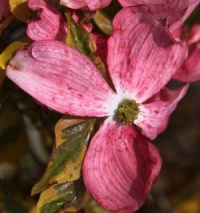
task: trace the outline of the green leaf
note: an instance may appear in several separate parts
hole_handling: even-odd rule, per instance
[[[42,192],[38,203],[36,209],[35,213],[58,213],[61,208],[63,212],[68,211],[78,211],[81,207],[85,193],[85,188],[82,179],[78,179],[78,180],[71,182],[67,182],[63,184],[59,184],[51,187]]]
[[[80,177],[80,172],[82,163],[87,147],[88,142],[90,138],[91,131],[93,130],[94,123],[95,121],[91,119],[90,120],[70,119],[64,119],[66,118],[60,120],[57,124],[55,128],[55,132],[56,138],[55,147],[45,173],[41,180],[33,187],[32,191],[32,195],[33,195],[42,191],[54,184],[60,184],[76,180]]]
[[[70,13],[68,11],[66,14],[69,30],[68,28],[67,44],[68,44],[76,48],[81,51],[81,52],[87,56],[93,61],[95,60],[95,57],[93,53],[96,51],[96,45],[94,40],[87,31],[83,28],[77,23],[73,20]]]
[[[90,34],[83,28],[73,20],[70,13],[66,13],[68,24],[69,29],[68,30],[67,40],[67,44],[75,48],[76,48],[88,57],[92,60],[106,80],[107,77],[107,73],[106,68],[104,64],[100,58],[95,56],[96,48],[96,44],[94,40]]]

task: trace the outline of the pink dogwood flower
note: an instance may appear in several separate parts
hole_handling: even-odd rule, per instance
[[[40,102],[55,110],[65,114],[87,117],[105,117],[105,121],[92,139],[83,163],[83,175],[86,186],[91,195],[104,207],[109,210],[121,213],[129,213],[137,210],[145,201],[149,191],[157,177],[161,166],[161,160],[157,150],[133,125],[137,125],[145,136],[153,139],[163,130],[171,113],[175,108],[178,102],[185,94],[187,90],[187,85],[177,90],[171,91],[163,88],[172,77],[183,62],[187,51],[186,44],[175,41],[166,28],[160,21],[150,14],[147,7],[123,8],[116,16],[113,23],[114,31],[108,42],[108,52],[107,61],[108,69],[114,88],[108,84],[91,60],[75,49],[58,41],[38,41],[28,47],[17,52],[6,69],[7,76],[20,87]]]

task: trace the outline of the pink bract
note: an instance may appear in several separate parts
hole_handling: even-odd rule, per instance
[[[28,0],[28,5],[32,10],[36,11],[40,11],[39,16],[41,17],[37,19],[29,21],[27,28],[27,34],[31,39],[35,41],[46,40],[59,40],[65,42],[67,30],[67,26],[62,16],[61,15],[54,7],[42,0]]]
[[[188,0],[188,5],[186,10],[182,17],[181,17],[177,20],[176,20],[174,24],[171,25],[173,26],[170,26],[170,31],[172,32],[177,29],[181,27],[186,20],[195,9],[199,4],[200,2],[200,0]]]
[[[6,69],[7,76],[24,90],[36,99],[51,108],[65,114],[88,117],[108,117],[94,137],[84,160],[83,175],[88,190],[101,205],[109,210],[124,213],[137,210],[145,201],[152,184],[156,178],[160,169],[161,160],[156,148],[133,127],[138,124],[143,134],[152,139],[165,128],[168,119],[180,99],[184,96],[187,89],[187,85],[175,91],[170,91],[163,88],[173,76],[185,58],[187,50],[186,44],[175,41],[163,24],[149,12],[148,8],[144,6],[130,7],[122,9],[116,16],[113,23],[114,31],[108,42],[108,51],[107,62],[109,72],[115,91],[110,86],[102,76],[94,64],[85,56],[78,51],[58,41],[39,41],[24,49],[17,52]],[[121,125],[116,119],[116,111],[119,105],[124,99],[135,100],[139,105],[140,111],[134,125]],[[131,169],[129,163],[124,169],[117,159],[118,156],[122,157],[124,165],[129,161],[135,163]],[[97,181],[94,177],[99,175],[105,177]],[[100,188],[110,185],[110,189]],[[112,178],[114,170],[118,173]],[[131,173],[127,174],[129,168]],[[94,158],[92,163],[90,158]],[[112,161],[108,160],[113,157]],[[122,202],[125,198],[126,202]]]
[[[91,0],[93,1],[89,0],[60,0],[60,4],[73,9],[79,9],[83,7],[87,7],[91,10],[95,10],[108,6],[110,4],[111,0]]]
[[[120,125],[108,118],[103,125],[93,138],[88,151],[85,157],[83,165],[84,179],[86,185],[93,196],[104,208],[121,213],[129,213],[135,211],[141,207],[146,199],[147,199],[148,193],[157,177],[161,167],[161,161],[158,150],[153,145],[149,143],[147,139],[136,131],[131,125]]]

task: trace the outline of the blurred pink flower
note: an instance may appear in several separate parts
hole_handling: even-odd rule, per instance
[[[189,47],[188,55],[186,59],[180,68],[176,73],[174,76],[174,78],[180,81],[187,82],[192,82],[200,80],[200,62],[199,58],[200,54],[200,26],[199,24],[195,24],[190,30],[188,29],[186,30],[190,33],[189,34],[186,38],[186,42],[188,43],[188,49]],[[182,34],[184,35],[185,34],[184,30],[183,30]],[[184,26],[181,28],[184,29],[184,27]]]
[[[10,9],[9,0],[1,0],[0,13],[0,19],[1,21],[1,17],[5,17],[9,15],[10,13]]]
[[[79,1],[81,0],[60,0],[60,4],[68,7],[74,9],[79,9],[83,7],[87,7],[91,10],[95,10],[103,8],[107,6],[111,3],[111,0],[83,0]]]
[[[118,0],[123,7],[141,5],[139,4],[144,4],[149,6],[151,12],[158,18],[166,18],[169,25],[169,30],[172,32],[181,26],[184,22],[197,6],[199,4],[200,0],[164,0],[166,1],[160,0]]]
[[[65,114],[87,117],[108,117],[92,139],[83,164],[84,181],[89,192],[101,205],[109,210],[124,213],[135,211],[143,204],[152,185],[157,177],[161,164],[160,157],[155,147],[148,142],[146,138],[135,129],[134,125],[138,126],[144,135],[152,139],[156,137],[166,126],[169,116],[175,108],[178,102],[185,94],[187,90],[187,85],[177,90],[171,91],[163,88],[173,76],[184,60],[186,53],[186,44],[175,41],[166,28],[160,21],[150,14],[148,8],[143,7],[123,8],[116,16],[113,23],[114,31],[108,42],[108,50],[107,63],[110,76],[115,90],[107,83],[93,63],[85,56],[78,51],[58,41],[39,41],[34,43],[26,49],[18,51],[11,61],[6,70],[7,76],[20,87],[39,101],[53,109]]]

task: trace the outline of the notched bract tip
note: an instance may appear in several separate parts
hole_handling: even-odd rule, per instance
[[[160,24],[164,27],[168,27],[168,18],[166,17],[161,17],[159,20]]]
[[[18,66],[14,63],[9,63],[11,64],[8,64],[7,68],[8,68],[13,71],[19,71],[20,70]]]

